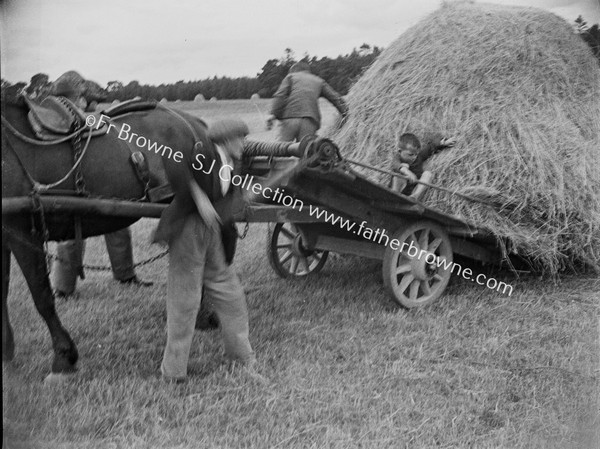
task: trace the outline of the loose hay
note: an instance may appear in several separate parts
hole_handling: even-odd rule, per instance
[[[430,189],[425,200],[427,204],[487,228],[509,245],[509,251],[529,258],[537,269],[554,274],[563,269],[581,269],[584,265],[600,271],[600,67],[587,46],[566,22],[553,14],[538,9],[464,3],[447,4],[404,33],[386,49],[350,91],[348,98],[351,114],[347,123],[334,137],[347,157],[379,167],[387,167],[401,134],[411,131],[420,137],[435,130],[457,138],[458,146],[431,158],[429,167],[436,175],[436,184],[485,199],[487,192],[499,192],[509,199],[510,207],[474,203],[450,194]]]

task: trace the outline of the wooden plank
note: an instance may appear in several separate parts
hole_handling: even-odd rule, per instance
[[[450,237],[450,239],[454,253],[490,264],[497,263],[502,259],[502,255],[500,251],[485,247],[464,239],[454,237]]]
[[[323,181],[330,183],[336,188],[347,192],[353,196],[375,201],[389,202],[395,204],[401,203],[410,204],[420,204],[417,200],[401,194],[384,185],[377,183],[366,178],[362,175],[350,169],[343,165],[339,165],[330,172],[324,174],[323,171],[306,169],[303,171],[310,176],[318,176],[322,177]]]
[[[382,210],[390,211],[391,212],[411,215],[420,216],[424,214],[425,208],[423,205],[417,204],[409,204],[396,202],[386,201],[378,201],[376,200],[371,202],[372,206]]]
[[[159,218],[163,210],[168,206],[165,204],[159,204],[109,199],[87,198],[45,195],[38,198],[46,213],[74,213],[94,215],[130,217],[144,217]],[[31,211],[32,205],[31,197],[15,197],[13,198],[2,198],[2,215],[27,212]]]
[[[374,209],[384,212],[388,212],[393,216],[401,216],[406,215],[414,217],[421,217],[430,219],[444,226],[451,226],[465,229],[471,232],[480,229],[456,217],[426,206],[418,201],[394,191],[386,187],[373,182],[353,172],[352,174],[355,178],[355,182],[342,182],[340,177],[333,176],[335,172],[342,169],[336,169],[327,174],[314,170],[304,169],[295,181],[302,189],[307,184],[315,184],[314,178],[319,179],[319,184],[328,185],[338,193],[343,193],[348,197],[370,205]],[[320,201],[314,198],[311,200],[321,202],[327,205],[331,205],[326,200]]]
[[[300,211],[292,207],[280,205],[257,204],[255,205],[247,206],[240,213],[235,215],[235,220],[241,222],[273,222],[282,223],[286,222],[297,223],[313,223],[322,221],[310,216],[306,211]],[[307,205],[305,210],[308,210]]]
[[[386,213],[372,206],[371,201],[360,198],[353,197],[348,193],[332,186],[327,183],[315,182],[315,180],[304,177],[302,172],[293,182],[291,186],[294,190],[299,198],[303,198],[312,203],[321,204],[320,208],[344,217],[352,217],[353,221],[359,223],[364,220],[373,228],[385,228],[390,234],[400,226],[403,221],[401,217]]]
[[[378,260],[382,260],[385,252],[385,246],[364,240],[352,240],[329,236],[319,235],[315,244],[315,248],[321,250],[326,250],[342,254],[351,254],[359,256]]]

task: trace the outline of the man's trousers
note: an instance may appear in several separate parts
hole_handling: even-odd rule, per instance
[[[279,130],[279,140],[284,142],[301,141],[306,136],[311,136],[316,135],[317,131],[319,128],[318,124],[312,118],[287,118],[281,120]]]
[[[83,259],[85,247],[85,240],[82,241],[81,258],[79,259],[77,245],[75,240],[69,240],[57,244],[57,258],[59,259],[54,261],[52,269],[52,280],[53,288],[67,295],[71,294],[75,291],[77,280],[77,261]],[[129,228],[125,228],[105,235],[104,236],[114,278],[117,280],[124,281],[133,278],[135,275],[131,237],[131,233]]]
[[[245,294],[234,268],[226,263],[220,229],[208,228],[197,213],[193,213],[186,217],[182,232],[169,240],[169,267],[167,289],[167,340],[161,367],[162,375],[169,379],[182,379],[186,377],[189,355],[194,332],[196,318],[202,300],[209,301],[209,307],[218,315],[226,357],[251,366],[256,360],[249,341],[248,315]],[[202,298],[203,285],[206,297]]]

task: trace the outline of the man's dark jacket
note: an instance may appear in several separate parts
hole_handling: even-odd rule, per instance
[[[153,238],[154,242],[169,242],[172,237],[182,232],[185,220],[189,214],[198,213],[189,188],[189,179],[194,179],[200,188],[205,192],[221,219],[221,230],[226,259],[229,264],[233,260],[237,239],[237,231],[233,215],[239,203],[240,195],[236,188],[231,184],[228,193],[223,197],[219,175],[219,170],[222,166],[222,161],[212,141],[203,133],[200,138],[201,144],[196,145],[189,158],[184,155],[184,159],[179,163],[169,158],[163,159],[166,173],[170,184],[175,194],[173,201],[163,212]],[[239,169],[236,162],[235,174]],[[200,153],[205,157],[196,157]],[[202,164],[201,168],[198,160]]]

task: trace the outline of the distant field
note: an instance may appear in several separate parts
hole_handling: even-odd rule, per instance
[[[276,128],[267,132],[265,125],[266,119],[270,112],[271,99],[258,99],[256,100],[222,100],[214,102],[207,101],[201,102],[188,101],[172,102],[165,103],[167,106],[184,111],[188,112],[201,118],[206,121],[209,125],[216,120],[227,118],[238,118],[246,122],[250,130],[250,137],[255,139],[264,140],[276,140],[277,132]],[[320,133],[326,135],[336,122],[337,116],[337,112],[333,106],[325,100],[321,99],[320,105],[323,116],[322,129]]]
[[[141,277],[155,281],[154,288],[122,287],[106,272],[89,271],[73,299],[56,301],[59,314],[77,344],[80,355],[80,372],[65,386],[53,390],[41,384],[51,364],[51,342],[16,264],[12,263],[9,308],[17,345],[15,362],[3,366],[3,423],[5,448],[405,448],[597,448],[600,441],[598,399],[600,369],[598,327],[600,280],[594,276],[568,276],[556,281],[498,271],[493,276],[515,287],[510,298],[454,276],[443,298],[427,308],[408,311],[397,307],[385,294],[379,262],[352,256],[332,256],[320,274],[298,281],[279,279],[270,268],[265,254],[267,225],[251,224],[247,238],[240,241],[235,263],[248,297],[252,343],[257,353],[259,370],[270,382],[265,386],[225,365],[218,332],[195,334],[187,385],[163,385],[158,374],[165,338],[166,258],[138,269]],[[222,117],[238,116],[249,124],[253,137],[271,139],[276,135],[263,130],[268,100],[172,103],[211,122]],[[159,253],[162,248],[148,243],[156,220],[144,219],[133,226],[135,259],[139,261]],[[89,239],[85,263],[109,265],[102,237]],[[332,109],[327,109],[326,121],[333,123]],[[473,263],[474,272],[485,269]]]

